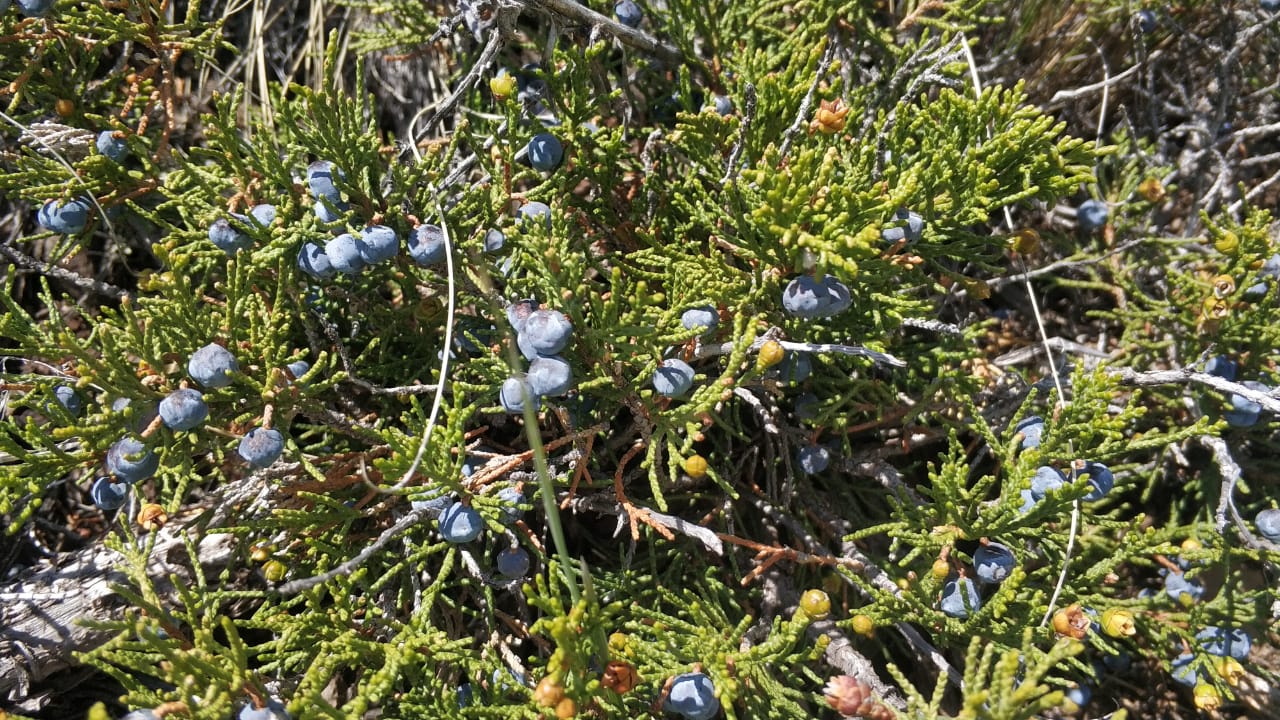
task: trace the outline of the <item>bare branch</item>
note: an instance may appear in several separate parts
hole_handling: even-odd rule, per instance
[[[642,31],[625,26],[608,17],[570,0],[513,0],[518,4],[562,17],[578,24],[594,27],[599,27],[608,32],[624,44],[643,52],[651,54],[668,63],[681,64],[685,61],[683,54],[673,46],[662,42]]]
[[[1169,370],[1141,372],[1128,368],[1112,369],[1113,374],[1125,385],[1144,387],[1195,383],[1205,385],[1226,393],[1238,395],[1261,405],[1265,409],[1276,414],[1280,414],[1280,399],[1270,394],[1251,389],[1241,384],[1189,368]]]

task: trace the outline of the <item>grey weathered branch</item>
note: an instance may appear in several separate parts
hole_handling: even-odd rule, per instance
[[[709,551],[719,556],[724,556],[723,544],[716,533],[704,527],[681,518],[645,508],[650,519],[662,526],[697,540]],[[627,515],[622,505],[609,493],[597,493],[591,495],[577,497],[570,501],[570,507],[576,512],[583,510],[617,517],[619,522],[617,532],[625,527]]]
[[[106,282],[82,276],[70,270],[38,260],[23,253],[8,245],[0,243],[0,253],[16,266],[33,270],[53,278],[72,284],[81,289],[118,300],[124,300],[128,295],[127,291]]]
[[[673,46],[662,42],[642,31],[626,26],[571,0],[516,0],[520,5],[556,15],[579,24],[594,27],[600,27],[615,37],[622,43],[637,50],[651,54],[666,62],[674,64],[684,63],[684,55]]]
[[[895,367],[906,367],[907,363],[890,354],[871,350],[860,345],[802,343],[783,340],[776,340],[783,349],[800,352],[819,353],[832,353],[867,357],[879,363]],[[727,355],[733,352],[736,343],[728,342],[720,344],[700,345],[694,353],[698,359],[720,355]],[[757,351],[776,333],[767,333],[753,340],[750,350]]]
[[[1219,534],[1224,532],[1229,522],[1228,515],[1235,524],[1237,531],[1249,546],[1257,546],[1258,542],[1242,519],[1235,505],[1234,496],[1235,487],[1242,475],[1241,468],[1232,456],[1226,442],[1217,436],[1199,436],[1198,441],[1212,452],[1222,478],[1219,502],[1215,514],[1215,528]]]
[[[1208,386],[1226,393],[1238,395],[1258,404],[1271,413],[1280,414],[1280,399],[1268,393],[1251,389],[1243,385],[1217,376],[1187,368],[1168,370],[1140,372],[1130,368],[1112,369],[1113,374],[1125,385],[1143,387],[1194,383]]]
[[[121,556],[100,542],[76,552],[57,555],[29,568],[0,586],[0,696],[11,709],[26,713],[37,712],[52,699],[53,688],[46,686],[39,695],[31,695],[32,688],[51,674],[75,665],[74,653],[94,649],[112,637],[112,632],[82,626],[81,620],[107,621],[123,619],[126,602],[114,589],[127,578],[119,569]],[[184,542],[199,514],[192,514],[159,530],[146,570],[162,594],[171,588],[170,577],[184,583],[193,579]],[[226,564],[232,555],[234,538],[229,535],[208,535],[197,542],[199,561],[206,574],[216,574],[216,569]]]
[[[1047,349],[1057,353],[1071,353],[1090,357],[1103,358],[1110,358],[1110,355],[1085,345],[1058,337],[1051,337],[1040,343],[1026,346],[1006,353],[994,359],[993,364],[999,367],[1011,367],[1044,355]]]

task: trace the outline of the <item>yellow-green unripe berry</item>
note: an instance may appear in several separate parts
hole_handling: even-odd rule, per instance
[[[708,465],[706,459],[700,455],[695,454],[684,460],[683,465],[684,470],[690,477],[695,479],[704,477],[707,473]]]
[[[785,351],[779,342],[772,340],[768,340],[760,347],[757,358],[757,368],[762,370],[778,364],[784,359]]]
[[[821,620],[829,617],[831,609],[831,602],[829,596],[825,591],[818,589],[810,589],[803,594],[800,601],[800,608],[810,617],[817,620]]]
[[[1193,699],[1196,706],[1201,710],[1211,712],[1217,710],[1221,704],[1221,696],[1219,692],[1213,685],[1202,682],[1193,687]]]
[[[1131,612],[1122,608],[1110,608],[1103,612],[1101,625],[1104,632],[1108,635],[1116,638],[1136,635],[1135,619]]]
[[[279,582],[287,575],[287,566],[278,560],[268,560],[262,567],[262,570],[266,579],[272,582]]]
[[[490,79],[489,84],[490,90],[496,98],[503,99],[511,95],[515,92],[517,82],[515,76],[508,74],[502,74]]]
[[[875,626],[874,620],[865,614],[857,614],[852,619],[852,628],[854,632],[867,637],[874,636]]]
[[[1239,240],[1236,234],[1230,231],[1225,231],[1222,236],[1215,241],[1214,245],[1216,250],[1224,254],[1234,254],[1239,246]]]

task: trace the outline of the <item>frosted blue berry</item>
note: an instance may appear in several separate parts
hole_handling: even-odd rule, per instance
[[[1018,423],[1014,428],[1015,434],[1021,433],[1022,437],[1020,444],[1021,449],[1039,448],[1041,440],[1045,426],[1045,421],[1040,416],[1029,416]]]
[[[1164,579],[1165,593],[1172,599],[1184,605],[1188,606],[1196,602],[1203,596],[1204,588],[1200,582],[1188,579],[1184,574],[1180,573],[1169,572]]]
[[[713,682],[706,674],[700,672],[677,675],[673,680],[668,695],[662,708],[667,712],[673,712],[681,715],[688,720],[709,720],[717,715],[720,709],[720,702],[716,696]]]
[[[540,171],[549,172],[559,166],[563,158],[563,145],[556,136],[545,132],[534,135],[526,147],[528,160],[531,166]]]
[[[1092,696],[1092,691],[1089,685],[1081,683],[1076,685],[1069,689],[1064,693],[1064,699],[1066,702],[1065,709],[1069,712],[1076,712],[1088,704]]]
[[[815,418],[818,413],[820,405],[820,400],[815,394],[807,392],[796,397],[793,404],[793,412],[796,418],[803,420],[809,420]]]
[[[704,329],[704,335],[718,326],[719,320],[719,313],[713,305],[702,305],[685,310],[681,316],[681,325],[688,330]]]
[[[269,698],[263,707],[258,708],[251,702],[244,705],[239,712],[237,720],[292,720],[285,707],[278,699]]]
[[[313,210],[318,219],[323,223],[327,224],[339,221],[349,209],[349,204],[340,201],[335,202],[325,198],[318,198],[313,205]]]
[[[1259,512],[1255,518],[1255,526],[1258,532],[1265,538],[1274,543],[1280,543],[1280,509],[1266,509]]]
[[[124,505],[128,495],[129,485],[123,482],[116,482],[109,476],[99,476],[90,487],[90,496],[96,506],[103,510],[115,510]]]
[[[99,153],[118,164],[122,162],[128,155],[129,149],[125,140],[116,136],[115,132],[108,130],[104,130],[97,136],[96,145]]]
[[[432,517],[436,517],[456,501],[455,496],[449,492],[437,489],[426,495],[411,500],[411,507],[415,510],[421,511]]]
[[[295,381],[299,380],[310,370],[311,366],[309,362],[305,360],[297,360],[286,365],[289,372]]]
[[[44,17],[53,5],[55,0],[16,0],[20,11],[25,17]]]
[[[919,241],[923,236],[924,220],[918,213],[904,209],[900,209],[895,212],[893,224],[889,227],[884,228],[881,233],[882,238],[885,242],[893,244],[905,240],[907,244],[913,244]]]
[[[485,456],[468,454],[465,458],[461,468],[461,472],[464,477],[470,477],[479,469],[487,465],[489,458]],[[477,448],[486,452],[492,452],[485,448]]]
[[[444,262],[446,253],[443,228],[435,225],[426,224],[416,227],[410,238],[408,252],[414,262],[422,266],[430,266]]]
[[[1173,660],[1171,667],[1171,676],[1174,681],[1188,687],[1193,687],[1198,684],[1199,679],[1197,671],[1193,668],[1194,654],[1190,653],[1183,653]]]
[[[442,535],[447,542],[458,544],[470,542],[479,537],[484,527],[483,519],[475,509],[456,501],[439,516],[439,528]]]
[[[967,577],[953,577],[944,583],[940,604],[940,609],[949,616],[959,618],[964,618],[969,616],[971,612],[976,612],[981,606],[981,598],[975,583]]]
[[[184,431],[192,429],[202,424],[208,416],[208,408],[201,393],[195,389],[187,388],[179,388],[159,402],[159,415],[166,426],[174,430]]]
[[[228,255],[234,255],[241,251],[251,248],[254,243],[250,237],[233,226],[228,218],[223,217],[216,220],[210,225],[207,231],[207,237],[214,245]],[[245,221],[243,216],[235,215],[238,220]]]
[[[392,259],[398,254],[400,245],[398,236],[392,228],[380,225],[373,225],[365,228],[362,233],[362,243],[358,248],[365,263],[370,265]]]
[[[272,428],[256,428],[251,430],[241,439],[237,451],[239,455],[251,468],[258,469],[269,467],[281,456],[284,448],[284,438],[280,432]]]
[[[141,709],[132,711],[121,718],[121,720],[159,720],[159,716],[151,709]]]
[[[701,336],[706,337],[712,334],[718,325],[719,315],[715,307],[709,305],[691,308],[683,312],[681,316],[681,324],[687,330],[702,330]]]
[[[979,546],[974,554],[973,559],[976,574],[981,581],[989,583],[1000,583],[1008,577],[1017,563],[1016,557],[1010,548],[1000,543],[990,542]]]
[[[495,563],[499,574],[507,578],[517,578],[524,577],[529,572],[531,561],[529,554],[522,548],[517,547],[513,548],[509,547],[499,552],[495,559]]]
[[[1066,478],[1061,472],[1050,466],[1040,466],[1033,477],[1031,484],[1031,492],[1034,498],[1038,500],[1044,498],[1047,493],[1058,489],[1066,484]]]
[[[1208,360],[1205,366],[1204,372],[1208,374],[1223,378],[1229,381],[1234,381],[1237,375],[1238,369],[1238,363],[1224,356],[1218,355]]]
[[[550,207],[542,202],[532,201],[520,207],[517,213],[517,222],[525,232],[529,232],[536,222],[540,219],[549,233],[552,228],[552,217]]]
[[[1090,199],[1082,203],[1077,210],[1077,224],[1084,232],[1093,232],[1101,228],[1106,224],[1109,212],[1106,204],[1102,201]]]
[[[526,359],[533,360],[540,356],[553,356],[562,351],[568,344],[571,338],[573,327],[568,318],[560,311],[549,310],[537,310],[529,314],[517,336],[517,345]]]
[[[315,243],[307,242],[300,249],[297,260],[297,265],[300,270],[315,278],[323,280],[334,277],[337,271],[333,267],[325,250]]]
[[[53,393],[56,400],[70,415],[77,416],[81,413],[83,406],[82,400],[73,387],[66,385],[59,385],[54,388]]]
[[[206,388],[218,388],[225,387],[231,384],[233,379],[230,374],[239,370],[238,362],[232,353],[220,345],[210,343],[194,352],[188,362],[188,372],[192,378]]]
[[[494,670],[491,676],[491,684],[495,691],[504,693],[525,687],[526,679],[523,673],[516,673],[515,671],[505,668],[499,668]]]
[[[1258,272],[1259,277],[1280,279],[1280,253],[1275,253],[1264,262]]]
[[[1250,427],[1258,422],[1262,409],[1262,405],[1241,395],[1233,393],[1230,398],[1231,410],[1224,412],[1223,417],[1230,426],[1237,427]],[[1253,381],[1243,381],[1242,385],[1247,388],[1267,394],[1271,390],[1261,382]]]
[[[572,388],[574,384],[572,370],[568,362],[558,356],[538,356],[530,364],[526,378],[530,388],[536,395],[546,397],[554,397],[566,395]]]
[[[274,205],[266,204],[258,204],[251,208],[249,214],[249,218],[257,225],[264,228],[269,227],[274,221],[277,215],[277,211]]]
[[[1157,17],[1151,10],[1143,9],[1136,14],[1137,25],[1142,33],[1151,33],[1157,28]]]
[[[829,449],[821,445],[809,445],[800,448],[796,453],[796,462],[804,473],[810,475],[819,474],[829,467],[831,456]]]
[[[1021,504],[1019,510],[1020,514],[1027,514],[1032,510],[1037,502],[1037,499],[1032,491],[1028,489],[1025,489],[1020,491]]]
[[[159,414],[156,406],[148,405],[144,410],[131,412],[132,401],[128,398],[120,397],[113,400],[110,407],[112,412],[128,416],[127,426],[134,432],[140,432],[151,424]]]
[[[109,448],[106,460],[106,470],[119,480],[132,484],[152,476],[159,467],[159,459],[138,437],[124,437]]]
[[[792,280],[784,290],[782,300],[784,310],[793,316],[805,319],[811,319],[831,316],[848,308],[851,300],[848,288],[833,277],[828,275],[820,279],[810,275],[802,275]]]
[[[535,411],[540,407],[539,397],[531,391],[528,384],[522,377],[510,377],[505,380],[500,391],[500,403],[506,412],[514,414],[520,414],[524,412],[524,399],[526,394],[532,402],[532,406]]]
[[[695,373],[692,367],[680,359],[671,358],[663,361],[654,372],[652,381],[655,391],[659,394],[666,397],[678,397],[684,395],[692,386]]]
[[[505,245],[505,236],[501,231],[491,228],[487,230],[483,240],[484,251],[488,253],[496,253],[502,250]],[[531,203],[525,207],[529,207],[529,205],[539,205],[546,210],[546,219],[548,231],[550,228],[550,215],[549,208],[543,204],[539,203]],[[519,216],[524,217],[523,208],[522,206]]]
[[[507,306],[506,311],[507,318],[512,328],[518,333],[522,331],[528,319],[533,313],[537,311],[539,306],[536,300],[530,298],[517,301]]]
[[[92,206],[91,202],[87,198],[77,197],[63,203],[56,200],[51,200],[45,203],[37,213],[37,219],[40,225],[49,231],[69,235],[79,233],[86,227]]]
[[[540,69],[536,63],[525,64],[520,72],[516,74],[518,100],[527,104],[536,104],[548,95],[549,89],[546,81],[537,74]]]
[[[326,242],[325,251],[333,268],[340,272],[347,274],[356,274],[367,265],[361,248],[363,241],[348,233],[343,233]]]
[[[496,496],[500,503],[501,519],[504,525],[511,525],[523,517],[524,510],[521,506],[525,501],[523,493],[514,486],[509,486],[500,490]]]
[[[317,199],[323,198],[336,205],[341,202],[341,195],[335,183],[335,177],[340,180],[345,177],[341,170],[337,169],[331,161],[318,161],[310,164],[307,169],[306,177],[308,185]]]
[[[1132,664],[1132,657],[1125,651],[1121,650],[1116,655],[1105,655],[1102,659],[1103,664],[1107,670],[1113,673],[1122,673],[1128,670]]]
[[[729,96],[716,94],[713,98],[713,104],[716,112],[721,116],[730,116],[734,111],[734,105],[732,100]]]
[[[1083,472],[1088,475],[1088,480],[1091,490],[1083,499],[1090,502],[1099,500],[1111,491],[1115,482],[1114,475],[1106,465],[1096,462],[1090,461],[1085,464]]]
[[[643,18],[643,13],[640,7],[632,0],[622,0],[614,5],[614,11],[619,23],[628,27],[633,28],[639,27]]]
[[[1206,653],[1217,656],[1229,656],[1238,660],[1246,659],[1251,649],[1251,639],[1247,632],[1239,628],[1224,628],[1216,626],[1207,626],[1197,634],[1196,638]]]

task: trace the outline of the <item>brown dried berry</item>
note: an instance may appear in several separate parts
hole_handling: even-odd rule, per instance
[[[167,522],[168,518],[166,513],[160,505],[152,503],[148,503],[143,505],[139,512],[137,519],[138,525],[147,531],[157,530],[163,527]]]
[[[620,694],[625,694],[639,684],[640,678],[636,669],[632,664],[622,661],[615,660],[608,663],[605,668],[601,681],[603,686]]]
[[[1076,639],[1083,639],[1088,633],[1091,623],[1090,618],[1084,613],[1079,604],[1074,604],[1059,610],[1054,614],[1052,623],[1055,631],[1062,635]]]

